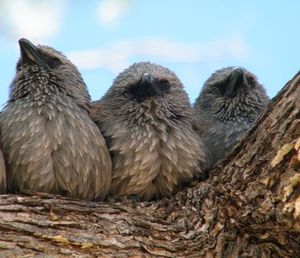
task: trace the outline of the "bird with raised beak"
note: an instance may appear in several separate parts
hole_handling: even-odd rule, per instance
[[[170,196],[178,191],[195,179],[203,177],[209,165],[209,160],[204,146],[201,140],[192,128],[192,109],[187,95],[178,77],[170,70],[162,66],[147,62],[140,62],[133,65],[118,75],[114,81],[112,86],[101,100],[94,102],[91,114],[93,120],[97,123],[107,142],[113,162],[113,179],[109,196],[116,197],[132,198],[141,201],[148,201]]]
[[[98,128],[89,117],[90,103],[90,96],[78,70],[62,53],[50,47],[40,45],[36,46],[26,39],[19,39],[21,56],[17,64],[15,77],[11,85],[9,99],[0,117],[1,143],[7,170],[7,183],[9,192],[21,192],[25,190],[58,194],[88,200],[103,200],[109,191],[112,175],[112,166],[110,156],[104,139]]]
[[[252,126],[260,114],[265,108],[269,101],[264,88],[258,81],[255,75],[244,68],[238,67],[226,67],[215,72],[211,76],[204,84],[199,96],[196,100],[193,109],[193,117],[195,128],[199,135],[204,141],[206,145],[209,149],[212,156],[212,163],[214,164],[219,160],[224,158],[232,149],[237,140],[245,134]]]

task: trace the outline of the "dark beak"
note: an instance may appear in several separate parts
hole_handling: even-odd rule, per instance
[[[41,66],[48,67],[48,65],[45,59],[40,53],[36,46],[34,45],[28,40],[24,38],[23,38],[19,40],[20,49],[21,53],[21,57],[24,62],[32,62],[37,64]]]
[[[160,88],[156,84],[154,79],[153,76],[147,73],[145,73],[141,78],[140,82],[139,83],[136,88],[135,93],[137,99],[141,101],[147,98],[148,97],[160,95],[162,95],[162,92]]]
[[[141,79],[140,86],[144,91],[144,92],[148,93],[147,92],[151,95],[160,95],[162,93],[160,89],[156,84],[154,81],[154,80],[153,76],[147,73],[143,75]]]
[[[226,97],[232,97],[235,95],[235,91],[243,84],[244,77],[244,73],[242,69],[238,68],[234,68],[231,72],[230,77],[229,75],[228,83],[226,87],[225,94]]]

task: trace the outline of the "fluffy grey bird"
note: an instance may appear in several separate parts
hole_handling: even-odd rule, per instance
[[[269,100],[264,88],[258,81],[255,75],[243,68],[237,67],[226,67],[215,72],[211,76],[205,83],[199,96],[195,101],[193,118],[195,126],[197,130],[212,154],[213,164],[222,158],[231,151],[236,141],[252,126],[259,115],[265,108]]]
[[[35,46],[26,39],[20,39],[19,43],[21,52],[21,57],[17,65],[16,75],[11,85],[8,103],[0,116],[1,136],[2,148],[7,169],[8,190],[14,192],[26,190],[45,192],[63,195],[88,200],[103,200],[109,191],[112,175],[112,165],[109,152],[104,139],[98,128],[89,117],[90,103],[90,97],[80,74],[75,66],[61,53],[52,48],[45,46]]]
[[[132,197],[137,200],[146,201],[168,196],[177,191],[196,177],[201,177],[208,166],[208,162],[202,142],[192,128],[192,110],[187,96],[180,81],[175,74],[165,67],[147,62],[135,63],[117,76],[112,86],[101,100],[96,102],[91,115],[93,119],[99,126],[108,144],[113,163],[113,178],[110,195],[121,197]]]

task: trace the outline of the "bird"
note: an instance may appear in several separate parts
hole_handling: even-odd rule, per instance
[[[2,194],[6,193],[6,173],[5,164],[2,151],[0,149],[0,194]]]
[[[187,95],[181,82],[174,72],[163,66],[148,62],[139,62],[133,64],[118,75],[114,80],[112,85],[101,99],[92,103],[91,118],[99,127],[105,138],[112,157],[113,167],[113,176],[111,188],[109,195],[113,200],[126,199],[138,201],[150,201],[173,195],[194,180],[203,178],[207,171],[209,164],[205,147],[199,136],[194,131],[192,125],[192,108]]]
[[[19,42],[21,56],[16,66],[16,74],[10,86],[9,98],[0,116],[1,144],[7,171],[7,186],[9,192],[22,192],[27,191],[51,193],[84,200],[104,200],[109,190],[112,178],[112,164],[109,152],[104,139],[98,127],[89,117],[89,112],[91,105],[90,95],[78,69],[62,53],[51,47],[42,45],[35,45],[27,39],[21,38]]]
[[[226,156],[233,148],[235,144],[254,124],[258,117],[264,110],[269,101],[269,99],[263,86],[254,74],[242,67],[229,66],[216,70],[205,82],[200,93],[193,106],[193,123],[195,130],[202,139],[210,151],[213,165]]]

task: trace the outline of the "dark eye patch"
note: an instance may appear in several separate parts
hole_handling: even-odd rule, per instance
[[[255,86],[256,82],[255,84],[256,81],[254,77],[252,76],[247,76],[247,80],[248,82],[251,86]]]
[[[158,81],[158,85],[160,89],[162,92],[163,93],[168,93],[170,88],[170,84],[168,80],[166,79],[161,79]]]
[[[126,98],[129,99],[133,99],[133,97],[135,93],[137,86],[137,84],[133,84],[131,85],[124,91],[122,95]]]
[[[224,95],[226,91],[226,88],[228,84],[228,80],[225,81],[221,83],[216,85],[217,89],[218,89],[220,94]]]
[[[62,63],[59,59],[55,57],[50,57],[52,58],[48,58],[47,61],[48,65],[52,68],[55,68],[62,64]]]
[[[208,93],[210,94],[217,95],[224,95],[226,90],[226,85],[228,82],[226,79],[225,81],[217,83],[213,85],[210,85],[208,89]]]
[[[125,98],[131,99],[132,97],[132,95],[129,90],[125,90],[122,94]]]

